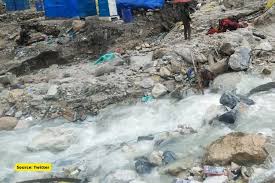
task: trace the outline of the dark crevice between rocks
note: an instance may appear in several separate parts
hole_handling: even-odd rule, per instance
[[[59,65],[63,65],[68,63],[68,60],[60,56],[59,52],[55,51],[46,51],[33,58],[27,60],[23,62],[18,66],[8,71],[18,76],[29,74],[35,71],[43,68],[47,68],[52,65],[56,64]]]

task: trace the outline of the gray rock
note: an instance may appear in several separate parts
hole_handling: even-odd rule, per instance
[[[250,96],[256,93],[267,91],[268,91],[275,88],[275,82],[271,82],[264,84],[257,87],[251,90],[248,94],[248,96]]]
[[[58,99],[59,95],[59,86],[57,85],[51,85],[50,88],[49,88],[47,93],[45,97],[44,98],[44,99],[49,100],[53,100]]]
[[[0,77],[0,83],[5,85],[8,84],[15,84],[16,80],[16,76],[10,73],[6,73],[8,74],[2,75]]]
[[[152,91],[152,93],[153,97],[158,98],[164,95],[168,92],[168,89],[163,85],[159,83],[155,85]]]
[[[234,124],[237,118],[237,112],[236,110],[232,110],[228,112],[227,112],[224,114],[220,116],[219,116],[218,120],[225,123],[230,124]]]
[[[14,117],[16,112],[16,106],[14,106],[10,108],[5,114],[7,116],[9,116]]]
[[[183,79],[183,75],[180,74],[180,75],[175,76],[175,80],[178,82],[182,82],[184,78]]]
[[[164,78],[172,77],[171,76],[171,71],[166,67],[161,67],[160,70],[160,76]]]
[[[163,163],[166,165],[171,163],[177,160],[177,157],[175,153],[171,151],[165,151],[163,154]]]
[[[22,111],[19,111],[15,113],[15,117],[17,118],[21,118],[23,114]]]
[[[209,107],[206,112],[203,118],[203,120],[205,124],[209,124],[213,123],[213,121],[223,114],[227,112],[227,110],[225,106],[221,105],[213,105]]]
[[[150,52],[150,53],[144,56],[133,56],[130,58],[131,68],[136,70],[145,69],[146,69],[152,66],[153,62],[152,63],[153,57],[153,52]]]
[[[3,85],[3,84],[0,83],[0,93],[5,89]]]
[[[250,100],[247,96],[241,95],[237,95],[242,103],[244,103],[248,105],[254,105],[255,103],[251,98]]]
[[[154,85],[154,80],[150,78],[146,78],[144,79],[140,82],[140,86],[145,89],[148,89],[153,87]]]
[[[95,69],[94,75],[97,77],[102,76],[102,75],[111,73],[116,71],[116,67],[113,65],[106,63],[107,64],[102,64],[102,65]]]
[[[249,67],[250,61],[250,57],[251,49],[244,47],[242,47],[237,50],[236,51],[233,55],[230,56],[229,63],[230,68],[234,70],[235,71],[240,71],[247,70]]]
[[[135,164],[135,168],[137,172],[137,173],[142,174],[147,174],[151,173],[151,172],[154,167],[155,166],[151,163],[150,162],[147,157],[141,156],[143,157],[139,157],[134,160],[136,160]]]
[[[239,99],[237,96],[230,92],[227,92],[223,93],[220,99],[220,103],[223,105],[228,107],[232,109],[237,105],[240,100]]]
[[[226,56],[232,56],[230,55],[234,54],[235,50],[234,50],[232,45],[230,44],[232,43],[224,43],[220,48],[220,53]]]
[[[233,8],[231,9],[235,8],[239,8],[244,6],[244,2],[246,1],[243,0],[223,0],[223,3],[226,8]]]
[[[1,117],[0,120],[0,130],[13,130],[17,124],[18,122],[18,120],[16,118],[12,117]]]
[[[71,146],[72,144],[77,143],[78,139],[73,129],[61,127],[53,127],[49,128],[46,128],[39,134],[33,138],[31,143],[26,148],[30,151],[40,151],[47,150],[53,152],[63,151],[64,150]]]
[[[192,61],[191,53],[191,49],[189,48],[184,47],[184,45],[179,45],[177,46],[176,46],[174,50],[178,55],[183,56],[181,57],[185,60],[184,61],[190,64],[194,63]]]

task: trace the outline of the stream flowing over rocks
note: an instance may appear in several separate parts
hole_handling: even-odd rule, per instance
[[[191,40],[184,40],[183,24],[177,19],[182,7],[167,3],[160,11],[134,11],[135,20],[128,24],[120,20],[112,22],[98,20],[97,17],[88,17],[84,20],[47,20],[41,14],[29,10],[12,13],[4,11],[0,18],[0,144],[0,183],[14,183],[38,179],[52,179],[63,178],[76,179],[84,183],[275,183],[275,177],[275,91],[275,31],[275,6],[267,9],[265,1],[251,0],[193,0],[195,11],[191,14],[192,22],[192,33]],[[229,29],[223,32],[207,35],[209,28],[218,26],[220,19],[234,16],[245,24],[236,30]],[[17,172],[13,170],[17,163],[51,163],[53,169],[49,172]]]

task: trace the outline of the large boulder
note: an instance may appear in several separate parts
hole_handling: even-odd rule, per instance
[[[240,165],[246,165],[260,164],[264,162],[268,156],[266,149],[265,151],[266,138],[260,135],[254,134],[247,134],[239,132],[231,133],[218,139],[208,146],[204,158],[205,163],[211,165],[229,165],[232,161]]]
[[[224,59],[220,61],[212,64],[210,64],[209,69],[210,71],[216,75],[219,75],[224,73],[228,71],[228,63],[227,59]]]
[[[238,82],[239,84],[241,80],[244,76],[244,73],[242,72],[235,72],[231,73],[227,73],[220,75],[215,78],[211,87],[212,90],[215,91],[219,90],[224,91],[231,91],[235,89],[236,89]]]
[[[250,56],[251,50],[251,49],[244,47],[240,47],[240,48],[236,50],[236,52],[232,55],[230,57],[229,62],[229,66],[232,70],[236,71],[240,71],[247,70],[249,68],[250,60],[251,54]]]
[[[97,77],[102,76],[102,75],[111,73],[116,71],[116,67],[113,65],[106,63],[107,64],[102,64],[102,65],[95,69],[94,75]]]
[[[17,124],[18,122],[18,120],[16,118],[12,117],[1,117],[0,120],[0,130],[13,130]]]
[[[141,157],[139,157],[134,160],[136,160],[135,165],[136,172],[140,174],[150,174],[152,170],[155,166],[155,165],[150,162],[149,159],[143,156]]]
[[[153,97],[158,98],[164,95],[168,92],[168,89],[163,85],[159,83],[155,85],[152,91],[152,93]]]
[[[54,152],[62,151],[66,149],[78,141],[78,139],[73,129],[71,129],[60,127],[50,127],[52,128],[47,128],[45,129],[39,134],[33,138],[31,143],[28,145],[27,149],[30,151],[41,151],[46,150]]]

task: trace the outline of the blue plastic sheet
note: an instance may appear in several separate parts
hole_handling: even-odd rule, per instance
[[[117,4],[119,8],[130,8],[134,9],[138,8],[153,9],[157,9],[163,7],[164,3],[164,0],[117,0]]]

